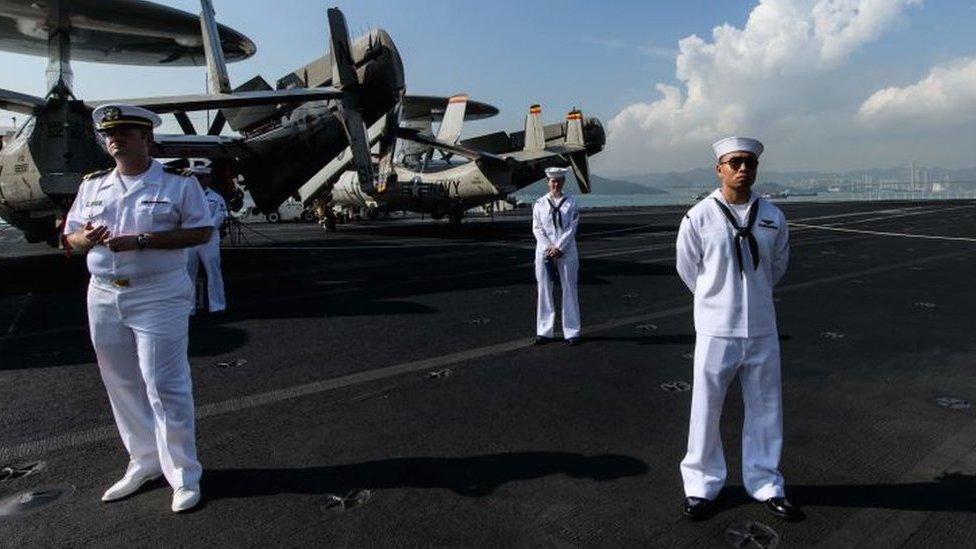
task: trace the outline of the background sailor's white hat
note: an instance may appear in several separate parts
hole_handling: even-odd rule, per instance
[[[119,103],[102,105],[93,110],[92,115],[96,130],[101,131],[120,126],[139,126],[149,128],[158,127],[162,122],[161,118],[155,113],[142,107]]]
[[[557,167],[550,167],[545,169],[546,178],[566,179],[567,168]]]
[[[761,142],[753,138],[732,136],[718,141],[712,145],[716,158],[720,158],[724,155],[729,153],[742,151],[754,154],[757,158],[762,154],[764,147]]]

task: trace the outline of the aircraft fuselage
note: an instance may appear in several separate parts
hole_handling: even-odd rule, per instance
[[[0,152],[0,217],[23,232],[29,242],[56,241],[58,230],[57,224],[70,207],[84,174],[111,166],[112,160],[101,146],[93,129],[90,111],[80,100],[51,101],[23,124],[13,138]]]

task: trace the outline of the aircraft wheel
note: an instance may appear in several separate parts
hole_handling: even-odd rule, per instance
[[[307,210],[303,210],[300,216],[301,221],[305,223],[310,223],[315,221],[315,214],[309,209],[305,209]]]
[[[463,213],[459,212],[452,212],[449,216],[449,224],[452,229],[456,229],[460,227],[462,222]]]
[[[266,220],[270,223],[271,223],[275,224],[280,222],[281,218],[280,213],[276,211],[277,212],[272,212],[266,215]]]

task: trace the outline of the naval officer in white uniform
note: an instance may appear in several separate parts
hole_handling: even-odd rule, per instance
[[[199,266],[202,262],[206,273],[207,285],[208,309],[211,313],[224,311],[226,307],[224,288],[221,269],[220,252],[220,228],[227,216],[227,207],[224,198],[212,188],[211,168],[203,166],[190,168],[189,172],[195,175],[203,186],[213,225],[213,231],[207,243],[188,249],[188,259],[187,268],[190,279],[195,291]],[[195,309],[196,299],[195,294],[192,301]]]
[[[537,324],[536,344],[546,343],[554,338],[555,308],[553,297],[553,285],[557,276],[562,288],[562,332],[565,339],[571,346],[579,343],[581,323],[577,287],[579,261],[575,237],[579,222],[579,209],[574,197],[562,194],[567,169],[553,167],[545,170],[549,192],[534,203],[533,210],[533,232],[537,242],[535,257],[535,273],[538,285]]]
[[[725,483],[727,470],[718,426],[727,389],[736,374],[740,379],[745,407],[742,441],[744,487],[751,497],[764,502],[772,514],[787,520],[798,520],[803,514],[785,498],[784,480],[779,470],[782,441],[782,398],[779,344],[772,290],[786,272],[789,253],[787,219],[777,207],[751,192],[764,146],[753,138],[729,137],[713,144],[720,188],[693,207],[681,221],[677,239],[677,272],[694,295],[694,320],[696,332],[692,402],[687,453],[680,466],[685,490],[684,514],[693,519],[707,518],[713,510],[712,503]]]
[[[204,194],[196,180],[164,167],[149,156],[154,128],[162,122],[154,112],[130,105],[104,105],[92,112],[97,132],[103,135],[106,149],[116,162],[115,168],[87,175],[65,220],[65,247],[87,252],[87,265],[91,275],[87,301],[91,338],[122,442],[129,454],[129,465],[123,477],[103,494],[102,501],[115,501],[134,493],[147,482],[163,474],[174,491],[171,508],[175,513],[187,510],[199,503],[201,467],[196,454],[193,404],[188,356],[188,318],[192,288],[186,270],[186,248],[207,242],[213,227]]]

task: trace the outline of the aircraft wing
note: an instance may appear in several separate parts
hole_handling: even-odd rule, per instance
[[[195,135],[162,134],[154,136],[154,156],[164,158],[206,158],[210,159],[231,158],[240,158],[248,156],[252,153],[244,142],[243,138],[237,137],[217,135]]]
[[[499,155],[462,146],[443,142],[431,137],[420,133],[416,130],[408,128],[398,128],[397,133],[398,138],[419,143],[443,150],[449,151],[467,158],[474,161],[481,160],[485,160],[496,161],[506,163],[508,155]]]
[[[183,112],[264,105],[271,105],[293,103],[301,103],[319,100],[338,99],[342,96],[341,92],[333,88],[293,88],[295,89],[277,90],[247,91],[231,93],[205,94],[113,100],[90,101],[86,102],[91,108],[110,103],[122,103],[140,106],[161,114],[179,111]]]
[[[41,98],[4,89],[0,89],[0,109],[12,111],[28,115],[33,115],[36,109],[45,105],[47,101]]]

